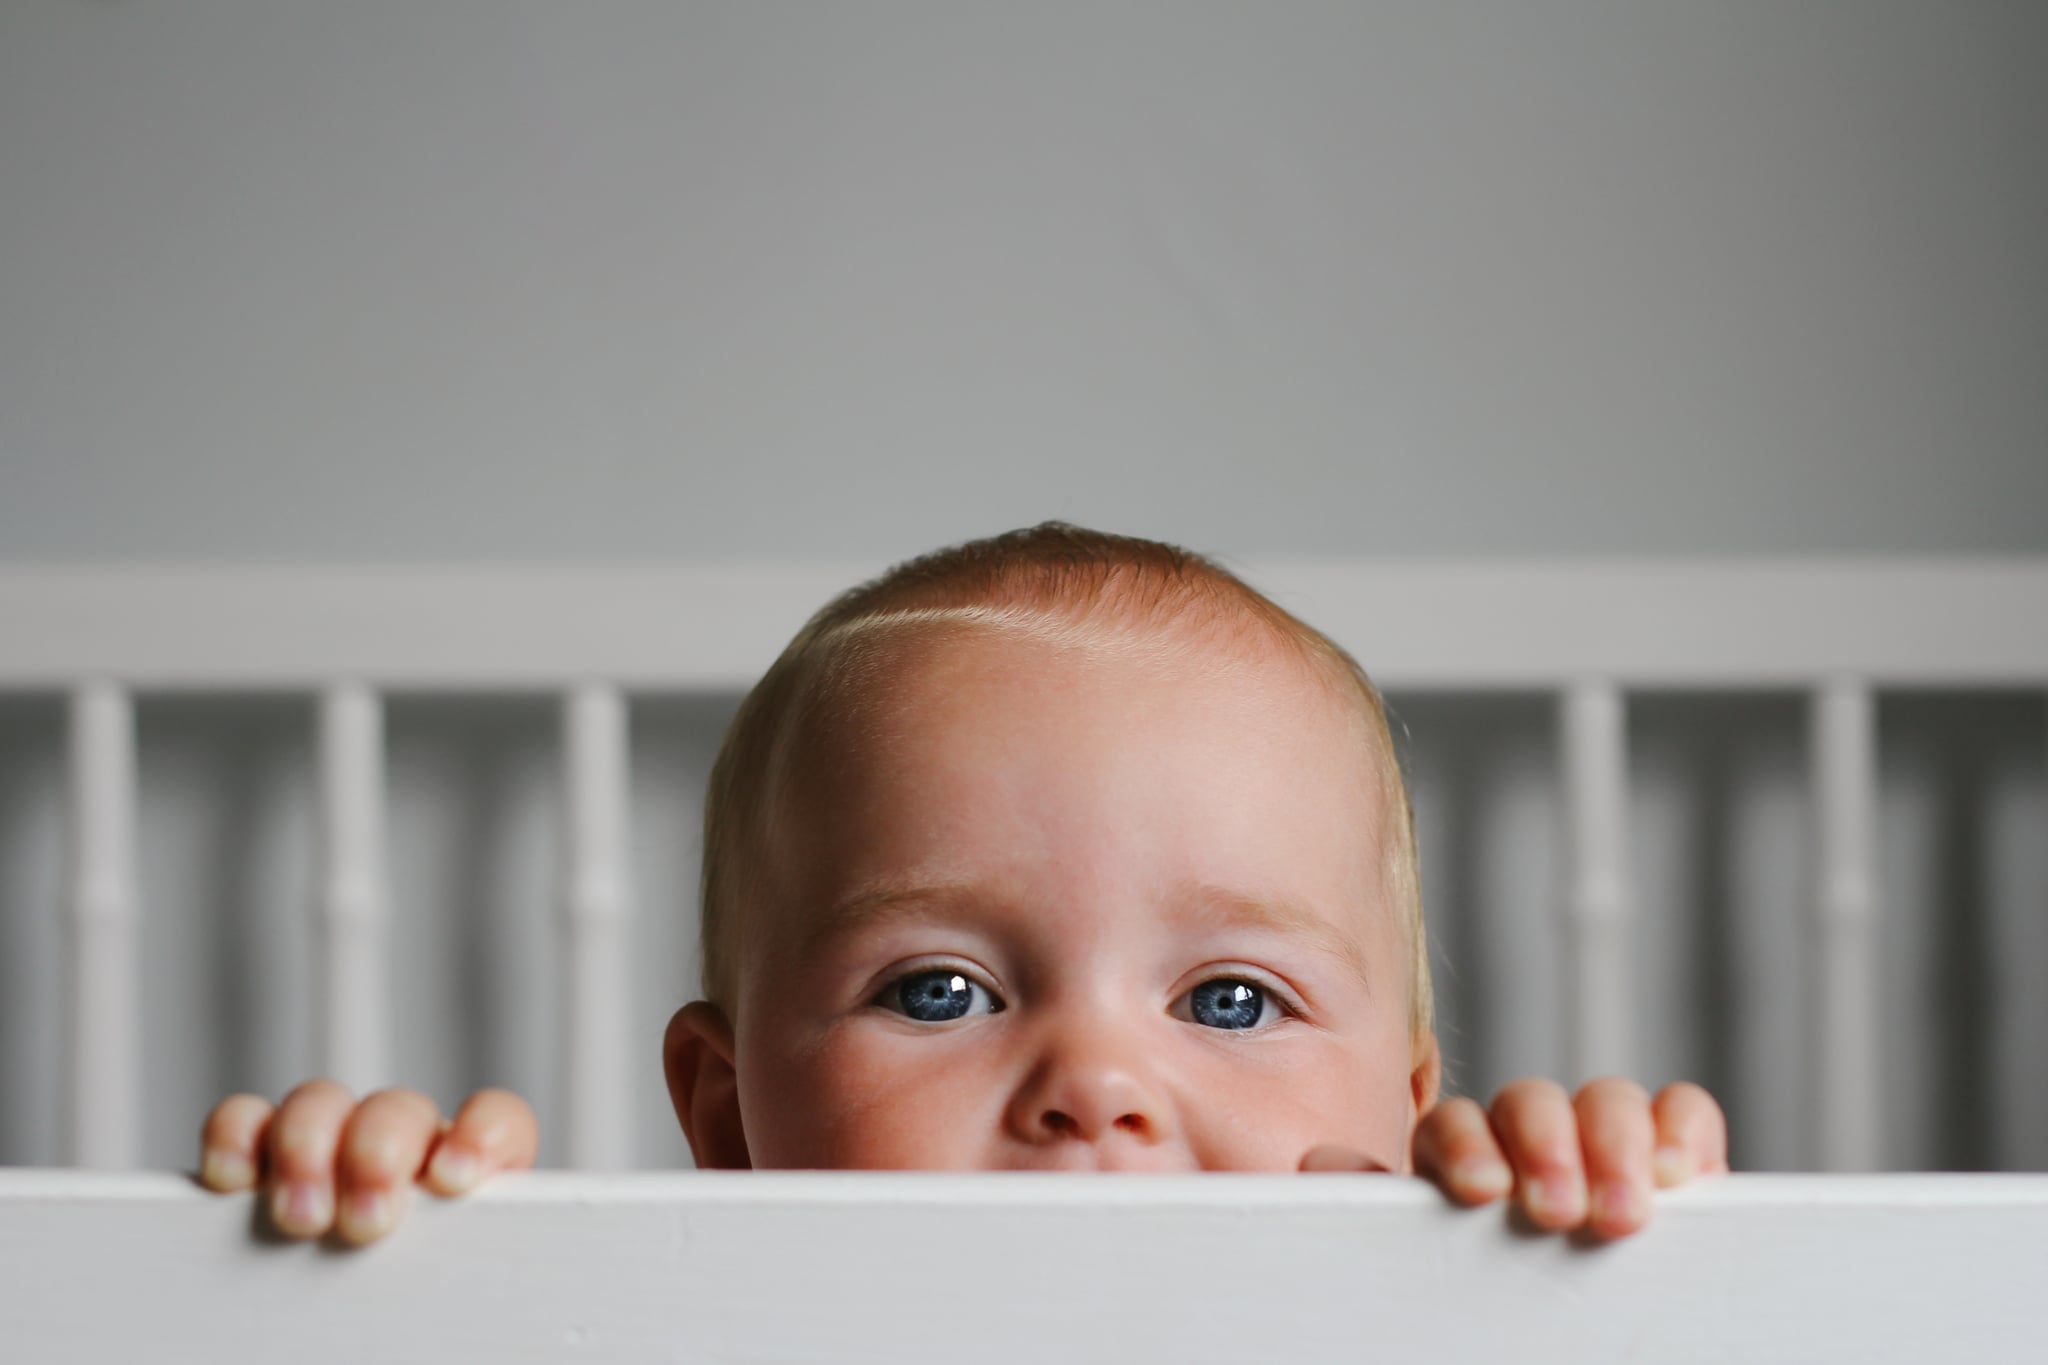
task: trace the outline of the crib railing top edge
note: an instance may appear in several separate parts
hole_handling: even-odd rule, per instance
[[[648,1172],[614,1173],[538,1171],[501,1175],[465,1202],[588,1207],[603,1204],[670,1206],[738,1204],[788,1208],[855,1205],[941,1205],[972,1208],[1040,1207],[1288,1209],[1292,1208],[1427,1209],[1444,1204],[1434,1188],[1418,1180],[1227,1174],[1116,1176],[1025,1173],[847,1172]],[[2048,1207],[2048,1174],[1923,1172],[1890,1174],[1740,1173],[1657,1194],[1658,1207],[1700,1210],[1835,1208]],[[187,1174],[156,1171],[116,1172],[0,1167],[0,1208],[24,1201],[132,1205],[220,1201]]]
[[[749,687],[806,617],[865,571],[821,564],[538,569],[404,569],[400,567],[41,567],[0,570],[0,689],[66,688],[90,678],[165,690],[300,690],[348,678],[395,690],[548,690],[592,680],[636,690],[731,692]],[[1386,689],[1547,688],[1590,676],[1646,688],[1796,688],[1842,674],[1885,686],[2037,686],[2048,683],[2048,559],[1873,561],[1438,561],[1245,564],[1245,576],[1353,651]]]
[[[537,567],[0,566],[0,688],[63,688],[91,678],[161,689],[304,689],[348,678],[399,690],[553,689],[592,679],[631,689],[728,692],[748,687],[812,610],[876,566],[751,565]],[[1264,561],[1242,565],[1246,578],[1354,652],[1384,687],[1434,690],[1545,688],[1591,676],[1639,687],[1797,687],[1840,675],[1892,686],[2028,687],[2048,682],[2048,558],[1915,560]]]

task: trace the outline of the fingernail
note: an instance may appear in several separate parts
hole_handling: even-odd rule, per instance
[[[217,1191],[229,1191],[243,1189],[253,1183],[254,1173],[252,1162],[238,1153],[217,1149],[210,1149],[204,1154],[201,1175],[202,1183]]]
[[[395,1201],[386,1193],[379,1191],[357,1191],[349,1196],[344,1206],[345,1233],[351,1240],[366,1241],[381,1237],[390,1231],[394,1223]]]
[[[1695,1177],[1697,1172],[1692,1155],[1686,1148],[1672,1146],[1659,1146],[1653,1154],[1653,1167],[1656,1180],[1660,1186],[1670,1187],[1687,1183]]]
[[[1568,1175],[1557,1174],[1542,1178],[1530,1184],[1525,1198],[1530,1212],[1544,1222],[1566,1225],[1576,1224],[1582,1219],[1584,1211],[1584,1192],[1579,1181]]]
[[[272,1218],[280,1229],[297,1236],[312,1236],[324,1231],[332,1219],[331,1194],[321,1186],[294,1182],[280,1185],[273,1193]]]
[[[1511,1189],[1513,1180],[1511,1169],[1498,1159],[1482,1158],[1459,1163],[1454,1174],[1455,1183],[1464,1191],[1490,1199],[1502,1197]]]
[[[444,1147],[436,1155],[432,1164],[431,1172],[437,1185],[447,1193],[463,1193],[472,1188],[481,1177],[481,1163],[475,1155],[460,1149]]]
[[[1602,1227],[1639,1222],[1640,1213],[1636,1192],[1633,1186],[1623,1180],[1601,1183],[1591,1193],[1591,1220]]]

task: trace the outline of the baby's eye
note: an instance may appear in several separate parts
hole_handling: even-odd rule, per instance
[[[885,986],[872,1003],[922,1022],[946,1022],[974,1014],[990,1014],[1003,1010],[1003,1004],[978,982],[956,969],[941,967],[913,972]]]
[[[1218,977],[1198,984],[1173,1005],[1173,1015],[1211,1028],[1231,1030],[1248,1030],[1268,1023],[1281,1015],[1281,1007],[1265,988],[1244,978]]]

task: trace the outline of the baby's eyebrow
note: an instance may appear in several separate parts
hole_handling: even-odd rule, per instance
[[[884,885],[863,889],[832,903],[823,913],[813,917],[803,933],[798,950],[799,960],[808,958],[831,941],[858,930],[873,929],[894,922],[928,917],[941,908],[978,908],[987,905],[992,898],[977,886],[952,884]]]
[[[1291,899],[1250,894],[1223,887],[1199,883],[1184,887],[1174,903],[1180,919],[1191,929],[1255,928],[1306,941],[1312,949],[1338,962],[1370,990],[1374,976],[1363,942],[1311,907]]]

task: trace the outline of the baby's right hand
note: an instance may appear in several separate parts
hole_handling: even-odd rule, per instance
[[[442,1197],[464,1194],[496,1171],[532,1167],[538,1148],[538,1123],[528,1102],[512,1092],[491,1088],[472,1094],[449,1124],[426,1094],[401,1088],[376,1091],[359,1102],[338,1082],[321,1079],[298,1086],[275,1108],[258,1095],[240,1094],[222,1100],[209,1114],[202,1129],[201,1184],[218,1192],[238,1192],[261,1184],[272,1225],[287,1238],[313,1238],[334,1229],[345,1242],[361,1246],[388,1234],[404,1216],[415,1179]]]

